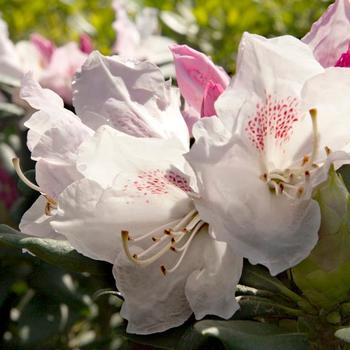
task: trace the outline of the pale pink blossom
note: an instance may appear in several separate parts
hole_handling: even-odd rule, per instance
[[[310,32],[306,34],[302,40],[311,47],[317,60],[321,63],[323,67],[341,66],[343,67],[350,66],[350,60],[343,55],[349,55],[348,51],[348,47],[350,43],[350,0],[336,0],[319,19],[312,26]]]

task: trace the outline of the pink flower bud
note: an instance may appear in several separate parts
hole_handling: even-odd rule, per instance
[[[206,88],[209,82],[218,86],[216,89],[222,91],[228,86],[229,81],[229,77],[221,67],[217,67],[208,56],[191,48],[186,45],[174,45],[169,48],[173,54],[175,63],[176,75],[177,80],[181,93],[188,104],[190,104],[199,114],[202,109],[203,100]]]

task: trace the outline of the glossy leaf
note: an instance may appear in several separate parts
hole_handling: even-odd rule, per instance
[[[98,275],[111,273],[111,265],[107,263],[95,261],[80,254],[66,241],[61,241],[50,239],[46,239],[25,235],[5,225],[0,225],[0,245],[10,247],[18,248],[27,250],[41,259],[47,262],[61,267],[70,271],[81,272],[86,272]]]

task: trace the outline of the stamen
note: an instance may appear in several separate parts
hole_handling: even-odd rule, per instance
[[[166,270],[165,266],[163,265],[159,268],[161,268],[161,271],[165,277],[167,271]]]
[[[200,222],[196,227],[191,234],[190,238],[188,240],[182,247],[177,249],[179,251],[183,251],[179,259],[175,265],[170,269],[165,269],[166,273],[171,273],[175,271],[180,265],[184,258],[190,246],[190,244],[196,234],[205,224],[204,222]]]
[[[39,192],[44,195],[44,194],[40,188],[40,187],[34,184],[27,178],[26,177],[21,169],[20,165],[20,161],[19,158],[13,158],[12,161],[14,168],[16,172],[19,177],[27,186],[35,191]]]
[[[327,146],[323,147],[325,148],[326,155],[329,156],[331,152],[331,149]]]
[[[42,195],[47,199],[47,203],[44,210],[46,215],[51,217],[51,211],[52,209],[57,207],[57,203],[55,199],[52,198],[43,192],[40,187],[31,182],[24,174],[20,166],[20,159],[18,158],[13,158],[12,161],[15,170],[18,176],[27,186],[35,191],[39,192]]]
[[[309,112],[312,120],[313,136],[313,141],[311,158],[310,163],[313,163],[314,159],[315,160],[318,149],[319,139],[317,121],[317,109],[310,109]]]
[[[141,236],[135,238],[131,238],[130,236],[130,240],[132,240],[135,242],[137,242],[149,237],[150,236],[155,234],[164,229],[164,234],[166,230],[173,225],[175,225],[180,221],[179,219],[168,223],[149,232]],[[168,229],[169,233],[170,235],[170,231]]]

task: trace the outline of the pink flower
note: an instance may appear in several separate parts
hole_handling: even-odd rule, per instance
[[[214,106],[216,100],[228,85],[230,79],[226,72],[220,67],[216,66],[208,56],[191,48],[186,45],[172,45],[170,48],[174,57],[176,73],[176,78],[182,95],[189,106],[186,110],[186,116],[187,120],[191,120],[191,124],[200,117],[211,116],[216,114]],[[192,116],[188,116],[188,111],[192,111]],[[192,125],[188,125],[190,129]]]
[[[350,63],[348,47],[350,42],[350,0],[336,0],[334,4],[331,5],[318,21],[313,24],[309,33],[304,36],[303,41],[311,47],[317,60],[325,67],[341,66],[342,67],[349,67]]]

